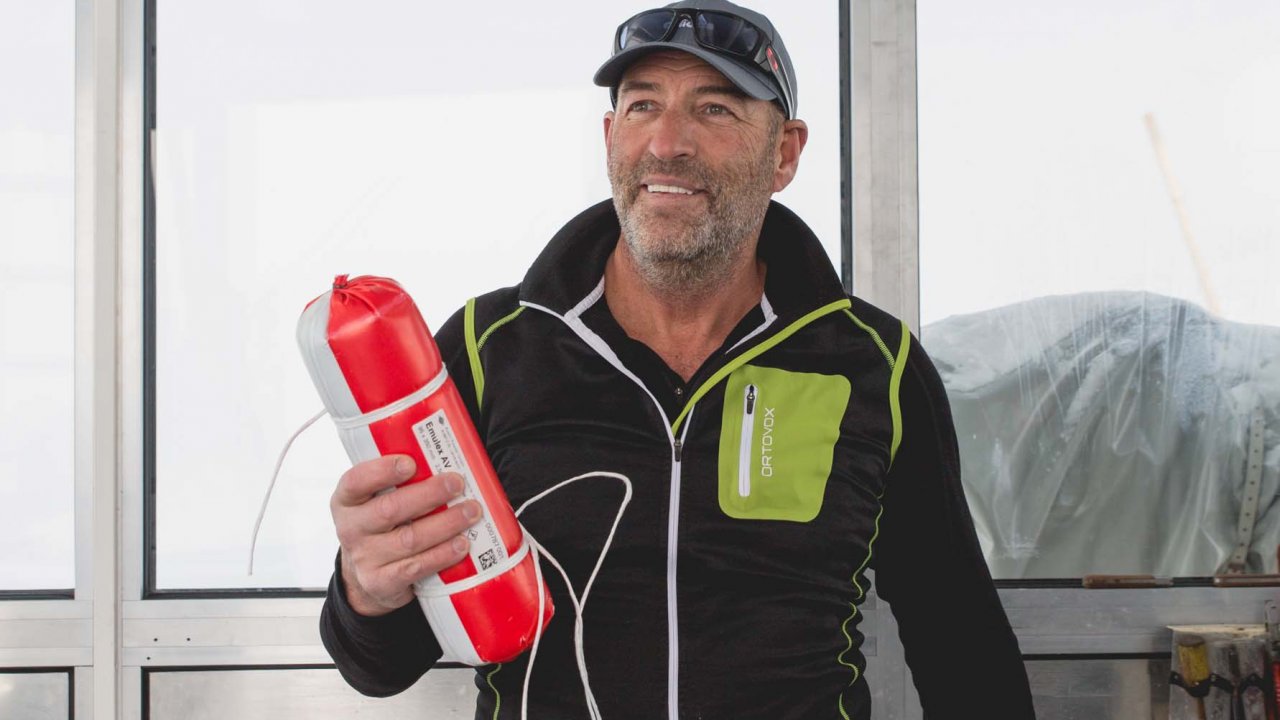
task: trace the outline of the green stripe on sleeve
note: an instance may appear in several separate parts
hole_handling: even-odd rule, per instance
[[[483,370],[479,355],[479,346],[476,339],[475,330],[475,298],[469,298],[466,303],[464,311],[464,330],[465,340],[476,396],[477,408],[481,407],[484,387]]]
[[[874,532],[868,543],[867,555],[852,577],[852,582],[857,592],[855,602],[849,604],[851,613],[841,625],[841,631],[846,640],[846,647],[837,655],[837,662],[851,669],[853,673],[848,686],[853,685],[860,676],[858,667],[844,658],[853,648],[853,640],[848,631],[848,626],[859,614],[857,602],[861,601],[865,594],[865,590],[857,580],[859,574],[863,573],[872,558],[874,545],[879,533],[879,523],[884,510],[881,504],[874,520]],[[843,706],[843,700],[844,692],[839,695],[838,708],[844,720],[849,720],[849,716]],[[881,500],[883,492],[877,498],[877,503]]]
[[[878,345],[885,354],[892,369],[889,386],[889,401],[892,420],[892,437],[890,459],[891,467],[902,438],[902,421],[900,399],[900,387],[910,347],[911,336],[909,327],[906,322],[901,322],[901,337],[896,358],[888,357],[887,348],[874,330],[863,325],[852,313],[848,313],[855,323],[872,334]],[[837,662],[853,670],[850,686],[860,677],[857,666],[847,661],[844,656],[853,649],[853,640],[848,631],[848,626],[858,615],[857,601],[863,598],[865,591],[857,579],[869,564],[873,554],[873,548],[880,531],[879,525],[883,510],[882,503],[875,517],[873,535],[869,541],[867,556],[853,575],[852,581],[856,591],[855,602],[850,603],[850,614],[841,625],[841,631],[846,640],[846,647],[837,656]],[[837,709],[844,720],[849,720],[849,715],[843,704],[844,693],[838,697]],[[876,496],[879,504],[884,492]]]
[[[521,306],[515,310],[492,324],[479,338],[477,345],[477,352],[482,349],[491,335],[499,329],[519,316],[527,307]]]
[[[857,326],[869,334],[874,342],[885,358],[890,368],[894,368],[894,357],[881,337],[876,330],[863,322],[850,311],[847,308],[844,312]]]
[[[486,682],[491,690],[493,690],[495,699],[494,711],[493,716],[493,720],[498,720],[501,706],[501,697],[500,693],[494,685],[492,681],[494,676],[503,668],[503,664],[499,663],[494,668],[486,677]]]
[[[898,353],[893,365],[889,389],[889,397],[893,431],[890,458],[891,467],[902,438],[902,419],[900,399],[900,386],[908,355],[911,336],[910,329],[906,322],[902,320],[901,338]]]

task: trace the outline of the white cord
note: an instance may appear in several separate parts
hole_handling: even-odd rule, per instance
[[[604,471],[593,471],[563,481],[532,497],[516,509],[515,513],[518,518],[527,507],[569,484],[590,477],[612,477],[623,482],[625,489],[623,500],[590,576],[583,589],[581,599],[577,596],[565,570],[546,549],[536,542],[529,533],[525,532],[526,542],[532,543],[535,554],[535,575],[539,598],[538,619],[522,691],[521,717],[527,720],[528,694],[532,668],[539,648],[542,631],[541,619],[544,611],[545,601],[542,591],[543,583],[540,556],[545,556],[559,572],[564,581],[575,610],[574,641],[575,655],[591,720],[602,720],[598,705],[590,688],[586,666],[583,637],[584,633],[583,614],[589,593],[612,543],[619,523],[632,497],[631,481],[625,475]]]
[[[538,607],[534,638],[526,671],[522,692],[521,718],[528,719],[528,694],[531,674],[543,631],[542,617],[545,611],[541,557],[545,557],[556,569],[564,581],[575,611],[574,632],[575,655],[591,720],[603,720],[590,686],[585,660],[583,614],[590,591],[613,541],[618,526],[632,496],[632,484],[627,476],[607,471],[593,471],[560,482],[525,501],[515,512],[517,518],[530,506],[552,493],[574,482],[591,477],[612,477],[624,483],[624,496],[596,563],[583,589],[581,598],[576,594],[567,573],[550,552],[540,545],[521,524],[524,545],[509,561],[512,567],[522,561],[525,553],[532,552],[534,556],[535,581],[538,595]],[[258,534],[273,489],[286,456],[295,440],[308,428],[326,414],[328,410],[322,410],[304,423],[289,439],[278,458],[252,533],[249,562],[249,575],[253,574],[254,553]],[[504,566],[473,578],[448,584],[439,590],[439,594],[450,595],[477,585],[511,568]],[[347,420],[349,424],[367,419],[367,415]]]
[[[440,388],[448,379],[447,371],[443,367],[426,385],[409,395],[370,412],[347,418],[334,417],[335,426],[340,430],[360,428],[386,418],[416,404]],[[286,456],[295,440],[308,428],[329,412],[325,408],[305,422],[290,438],[284,447],[278,459],[252,533],[248,571],[249,576],[253,576],[254,557],[258,533],[273,489]]]
[[[293,442],[307,429],[327,413],[327,409],[319,412],[304,423],[290,438],[284,447],[279,457],[265,495],[252,533],[248,571],[249,576],[253,575],[254,556],[257,536],[274,486],[286,456]]]

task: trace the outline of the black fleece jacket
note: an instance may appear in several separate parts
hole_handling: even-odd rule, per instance
[[[438,342],[513,505],[568,477],[599,469],[627,474],[635,492],[584,612],[586,660],[595,697],[606,720],[669,718],[869,719],[870,706],[859,622],[872,568],[879,597],[890,602],[927,718],[1032,718],[1032,703],[1019,650],[982,556],[960,482],[957,448],[946,393],[930,360],[903,323],[843,291],[820,243],[797,217],[776,202],[769,209],[757,251],[767,267],[765,294],[715,354],[686,383],[645,346],[625,336],[603,300],[603,267],[620,234],[612,205],[606,201],[577,216],[549,244],[520,285],[475,299],[470,334],[461,310],[438,332]],[[321,635],[343,676],[362,693],[389,696],[414,684],[442,655],[416,602],[378,619],[353,613],[336,571],[321,616]],[[521,522],[556,556],[581,591],[622,497],[620,482],[593,478],[568,487],[528,510]],[[588,717],[572,648],[573,609],[558,577],[547,577],[558,610],[541,643],[530,686],[530,716],[539,720]],[[517,718],[528,653],[510,663],[477,668],[477,718]],[[982,664],[947,648],[983,648]]]

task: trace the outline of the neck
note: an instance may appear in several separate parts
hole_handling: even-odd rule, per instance
[[[625,242],[619,241],[605,268],[605,297],[613,316],[630,337],[644,343],[657,353],[674,371],[687,381],[714,351],[719,348],[742,317],[758,304],[764,288],[765,266],[755,257],[755,243],[748,244],[727,275],[710,286],[681,288],[677,291],[658,287],[646,281],[636,267]]]

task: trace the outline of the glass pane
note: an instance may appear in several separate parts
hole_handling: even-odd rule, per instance
[[[74,256],[73,186],[74,182],[74,2],[0,1],[0,125],[0,323],[0,547],[22,548],[22,552],[5,552],[0,559],[0,590],[65,589],[74,586],[73,418]]]
[[[607,91],[590,83],[618,23],[636,11],[631,3],[577,0],[548,13],[541,6],[510,4],[480,17],[467,5],[395,1],[355,14],[348,2],[230,2],[157,4],[156,252],[157,256],[156,441],[157,587],[323,586],[336,549],[328,508],[329,493],[348,462],[328,420],[302,436],[285,465],[260,537],[254,576],[246,575],[250,531],[277,455],[292,431],[322,407],[295,346],[294,326],[305,303],[325,291],[338,273],[387,275],[403,283],[435,329],[469,297],[516,282],[550,236],[573,215],[608,196],[601,118],[609,107]],[[799,73],[800,109],[812,132],[799,179],[778,198],[806,218],[838,261],[840,228],[838,8],[815,9],[775,0],[757,3],[781,27]]]
[[[148,717],[154,720],[220,720],[233,717],[239,720],[310,720],[314,718],[365,718],[369,720],[397,720],[414,717],[436,720],[468,720],[475,717],[476,674],[473,669],[435,668],[404,693],[387,698],[367,698],[350,688],[335,669],[287,669],[151,672],[149,676]]]
[[[1237,570],[1275,573],[1280,532],[1280,298],[1275,279],[1280,257],[1280,94],[1270,91],[1280,80],[1280,6],[1269,0],[1208,4],[1191,0],[1063,3],[983,0],[975,4],[921,3],[919,11],[920,255],[923,338],[948,387],[957,423],[966,487],[992,571],[999,579],[1073,577],[1098,573],[1204,576]]]
[[[28,720],[66,720],[71,714],[70,702],[71,695],[70,672],[27,673],[11,672],[0,672],[0,717]]]

